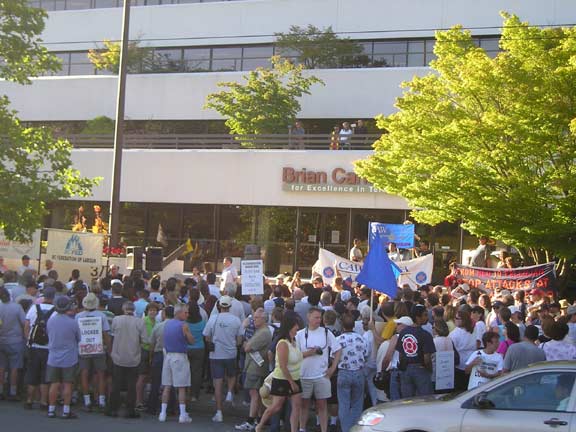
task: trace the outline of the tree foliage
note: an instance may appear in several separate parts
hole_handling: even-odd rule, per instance
[[[378,119],[378,125],[386,133],[374,144],[374,154],[356,164],[356,171],[382,189],[405,197],[415,209],[413,214],[417,221],[430,224],[462,220],[465,228],[477,235],[488,235],[526,251],[531,250],[536,261],[560,257],[559,264],[576,255],[576,85],[576,28],[535,28],[517,18],[503,13],[504,23],[500,44],[501,52],[493,59],[473,44],[470,33],[458,27],[436,34],[435,61],[431,62],[432,73],[403,84],[405,92],[397,101],[398,112]]]
[[[306,27],[294,26],[290,27],[289,33],[276,33],[276,46],[278,47],[280,55],[284,57],[291,57],[297,55],[299,63],[303,64],[306,69],[325,68],[335,68],[344,64],[352,63],[355,56],[362,53],[362,47],[354,41],[348,38],[340,38],[333,31],[331,26],[322,30],[310,24]]]
[[[28,240],[32,232],[42,225],[47,203],[77,195],[84,196],[88,195],[96,180],[82,178],[79,173],[71,167],[71,146],[67,141],[52,138],[51,132],[45,128],[34,128],[22,126],[14,111],[9,109],[9,101],[5,96],[0,98],[0,181],[3,186],[0,193],[0,227],[10,239]],[[22,84],[30,84],[30,78],[46,72],[55,71],[59,68],[58,60],[42,47],[39,36],[43,30],[46,13],[42,10],[28,7],[26,0],[0,1],[0,77]]]
[[[269,134],[286,133],[288,125],[292,124],[300,110],[300,105],[298,98],[305,94],[310,94],[310,87],[315,84],[324,84],[321,80],[311,75],[305,76],[301,65],[297,66],[274,56],[271,60],[273,67],[270,69],[258,68],[244,76],[245,83],[231,82],[218,83],[218,86],[228,88],[219,92],[208,95],[205,107],[213,109],[217,111],[226,118],[226,125],[229,129],[231,134]]]
[[[116,41],[104,40],[102,48],[93,49],[88,51],[88,58],[97,70],[107,70],[118,75],[120,64],[120,59],[121,43]],[[129,73],[136,73],[154,62],[154,54],[153,49],[139,46],[139,41],[133,41],[128,44],[128,50],[127,69]]]

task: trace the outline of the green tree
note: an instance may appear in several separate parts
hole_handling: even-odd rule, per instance
[[[205,107],[213,109],[217,111],[226,118],[226,124],[231,134],[271,134],[286,133],[288,125],[293,123],[300,110],[300,105],[298,98],[305,94],[310,94],[309,88],[314,84],[324,84],[319,78],[310,75],[305,76],[301,65],[296,66],[278,57],[272,57],[271,61],[274,68],[269,69],[258,68],[244,76],[245,83],[231,82],[218,83],[218,86],[228,88],[219,92],[208,95]]]
[[[85,126],[80,133],[86,135],[110,134],[114,133],[115,127],[115,121],[107,116],[99,116],[87,121]]]
[[[536,28],[520,21],[518,17],[503,14],[504,22],[500,44],[501,52],[493,59],[473,43],[470,33],[458,27],[436,34],[435,61],[431,62],[432,73],[403,84],[405,92],[397,101],[398,112],[378,119],[378,125],[386,133],[374,144],[374,154],[356,164],[356,172],[385,191],[405,197],[414,208],[413,215],[417,221],[430,224],[463,220],[463,227],[477,235],[488,235],[517,247],[527,261],[543,262],[557,257],[559,274],[566,275],[566,264],[576,256],[576,74],[576,28]]]
[[[8,97],[2,96],[0,100],[0,182],[3,186],[0,193],[0,227],[9,238],[21,240],[29,239],[32,232],[42,224],[46,211],[46,204],[61,199],[69,198],[76,195],[87,196],[96,181],[81,177],[78,171],[71,168],[71,147],[67,141],[54,139],[49,129],[25,127],[21,124],[14,111],[10,110]],[[0,1],[0,77],[21,84],[30,84],[30,78],[46,72],[56,72],[59,68],[58,60],[42,46],[39,37],[44,28],[44,20],[47,14],[43,10],[29,7],[26,0]]]
[[[93,49],[88,51],[88,58],[97,70],[107,70],[117,75],[119,71],[121,44],[119,42],[104,40],[102,48]],[[134,41],[129,43],[128,48],[128,52],[127,69],[129,73],[137,73],[143,70],[150,70],[155,63],[155,58],[153,49],[139,46],[139,41]]]
[[[299,63],[303,64],[306,69],[327,68],[335,68],[342,65],[350,65],[357,61],[363,62],[361,56],[358,55],[362,53],[362,46],[348,38],[340,38],[333,31],[331,26],[322,30],[310,24],[306,27],[294,26],[290,27],[289,33],[276,33],[276,45],[279,50],[280,55],[286,57],[292,57],[297,56]]]

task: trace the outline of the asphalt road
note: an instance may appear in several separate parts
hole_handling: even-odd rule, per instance
[[[96,413],[85,413],[77,409],[72,411],[78,414],[78,419],[71,420],[53,419],[47,419],[46,412],[38,409],[30,410],[25,410],[21,403],[0,401],[0,430],[16,432],[30,430],[41,430],[45,432],[141,432],[184,429],[191,428],[202,430],[209,430],[213,432],[229,432],[234,430],[234,425],[240,423],[244,420],[242,413],[247,412],[248,408],[238,407],[234,409],[224,406],[224,423],[213,423],[211,419],[215,411],[215,405],[209,401],[193,406],[189,413],[193,420],[191,424],[179,424],[177,416],[169,417],[166,423],[159,423],[157,417],[145,414],[139,419],[112,418]]]

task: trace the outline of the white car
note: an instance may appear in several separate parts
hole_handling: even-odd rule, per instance
[[[576,378],[576,361],[558,361],[536,363],[527,368],[506,374],[475,389],[459,394],[439,395],[422,398],[407,399],[381,404],[364,412],[360,420],[351,430],[355,432],[541,432],[549,431],[560,432],[576,432],[576,390],[574,385]]]

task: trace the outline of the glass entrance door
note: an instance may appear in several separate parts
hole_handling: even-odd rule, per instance
[[[298,233],[298,246],[296,260],[296,270],[300,270],[305,277],[310,276],[312,267],[318,258],[319,247],[321,247],[343,257],[347,257],[348,247],[349,215],[349,211],[342,209],[315,209],[301,208],[299,216]]]

